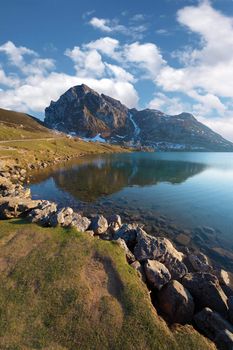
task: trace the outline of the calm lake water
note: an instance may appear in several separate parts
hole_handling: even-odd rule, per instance
[[[103,155],[87,158],[35,174],[32,179],[31,188],[33,198],[40,198],[57,201],[61,206],[71,206],[87,213],[103,213],[107,216],[113,212],[122,215],[125,221],[135,221],[144,223],[147,230],[154,235],[160,232],[176,241],[177,244],[203,249],[216,260],[233,272],[233,153],[164,153],[142,153]]]

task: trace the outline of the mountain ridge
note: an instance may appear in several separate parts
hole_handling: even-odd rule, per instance
[[[233,151],[233,144],[197,120],[192,114],[184,112],[177,115],[169,115],[155,109],[150,109],[138,110],[134,108],[130,109],[117,100],[104,94],[100,94],[83,84],[72,87],[63,94],[60,97],[56,102],[52,101],[49,106],[45,108],[45,118],[44,123],[47,127],[88,139],[97,139],[111,143],[123,144],[130,146],[149,146],[156,150],[184,150],[217,151]]]

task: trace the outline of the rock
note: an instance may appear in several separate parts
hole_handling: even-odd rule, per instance
[[[115,214],[113,215],[112,215],[108,218],[109,228],[111,231],[115,232],[121,228],[122,224],[121,218],[120,215]]]
[[[223,330],[219,332],[214,340],[215,344],[216,344],[219,350],[232,350],[233,348],[233,333],[228,330]]]
[[[96,215],[91,221],[90,229],[94,231],[95,234],[102,234],[106,232],[108,228],[108,223],[105,217],[101,215]]]
[[[120,238],[124,239],[127,245],[131,246],[135,245],[136,241],[137,235],[138,224],[132,223],[134,224],[123,224],[121,228],[117,231],[114,237],[116,239]]]
[[[30,210],[32,210],[37,207],[42,202],[39,200],[32,200],[28,198],[14,197],[4,197],[0,199],[0,219],[8,219],[16,217],[25,216],[27,215]]]
[[[55,215],[57,219],[57,223],[62,226],[66,227],[70,225],[72,221],[73,208],[67,207],[59,210]]]
[[[227,301],[228,308],[229,308],[228,312],[228,316],[231,323],[233,324],[233,296],[230,296]]]
[[[212,273],[218,278],[219,282],[221,285],[226,285],[227,287],[230,283],[230,280],[228,272],[222,269],[218,270],[213,270],[213,272]]]
[[[86,217],[84,217],[77,213],[74,213],[72,217],[72,219],[71,226],[76,228],[78,232],[83,232],[87,231],[91,223],[91,221]],[[94,235],[94,231],[89,231],[87,232],[91,235]]]
[[[190,293],[184,288],[182,284],[175,280],[172,280],[162,288],[158,294],[158,298],[159,306],[162,311],[166,316],[171,323],[178,323],[182,324],[191,323],[194,311],[194,304],[193,299]]]
[[[41,201],[41,203],[34,209],[30,212],[29,216],[28,216],[31,221],[31,222],[35,222],[40,224],[43,226],[51,226],[51,218],[57,210],[57,204],[52,202],[46,201]]]
[[[212,268],[209,263],[208,260],[208,258],[202,253],[198,253],[200,254],[189,254],[188,256],[188,260],[192,267],[194,271],[199,272],[211,272]]]
[[[196,305],[201,308],[208,307],[213,310],[218,312],[225,317],[227,317],[228,306],[227,305],[227,298],[220,285],[217,277],[209,273],[195,272],[197,273],[189,273],[185,275],[182,279],[182,283],[185,288],[188,289],[194,298]]]
[[[134,254],[137,260],[141,261],[150,260],[157,260],[165,265],[169,271],[173,279],[178,279],[184,276],[188,272],[187,268],[183,262],[183,254],[177,251],[170,241],[168,239],[160,237],[154,237],[149,235],[144,231],[138,227],[137,234],[137,243],[134,250]]]
[[[226,330],[230,333],[232,333],[233,331],[233,327],[231,324],[221,317],[221,315],[216,312],[212,311],[210,308],[206,307],[201,311],[194,316],[194,321],[198,329],[202,332],[209,338],[214,341],[216,341],[215,340],[219,342],[219,338],[221,339],[224,335],[219,333]],[[225,349],[224,347],[221,349]],[[229,349],[233,349],[233,346],[232,348]]]
[[[159,290],[167,283],[168,283],[171,278],[170,272],[168,270],[165,266],[165,265],[159,262],[160,261],[151,260],[147,260],[145,264],[144,265],[145,273],[148,281],[152,287],[158,290]]]
[[[131,251],[129,249],[126,244],[124,240],[120,238],[119,238],[113,242],[117,243],[121,248],[125,249],[124,250],[126,255],[127,262],[131,264],[132,263],[135,261],[135,257]]]
[[[132,267],[137,271],[138,275],[143,282],[146,282],[146,277],[145,272],[142,265],[141,265],[139,261],[135,260],[137,261],[135,261],[129,265]]]

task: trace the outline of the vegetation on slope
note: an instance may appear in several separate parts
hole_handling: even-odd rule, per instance
[[[190,327],[182,327],[172,333],[157,315],[151,304],[147,289],[137,276],[135,271],[126,262],[124,254],[120,247],[112,242],[105,241],[90,237],[86,234],[80,234],[72,230],[44,228],[18,220],[0,221],[0,346],[1,350],[40,349],[61,350],[136,349],[157,349],[161,350],[184,349],[194,350],[215,349],[213,345]]]

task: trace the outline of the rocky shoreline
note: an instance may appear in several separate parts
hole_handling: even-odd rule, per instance
[[[55,227],[59,225],[67,228],[72,227],[91,236],[112,241],[121,246],[125,253],[127,261],[137,272],[139,277],[147,286],[150,293],[152,302],[159,314],[166,320],[169,325],[178,324],[191,324],[199,331],[214,342],[219,349],[233,349],[233,292],[229,285],[229,277],[227,272],[211,265],[206,255],[202,253],[192,254],[187,247],[183,252],[177,250],[171,241],[164,237],[160,237],[158,232],[155,236],[148,235],[140,224],[133,223],[123,224],[120,215],[112,215],[106,218],[102,215],[92,215],[84,216],[69,207],[58,209],[57,204],[46,200],[33,200],[29,189],[22,186],[27,178],[27,170],[17,166],[6,166],[0,173],[0,220],[23,217],[29,221],[47,227]],[[46,164],[29,165],[29,169],[49,166]]]

